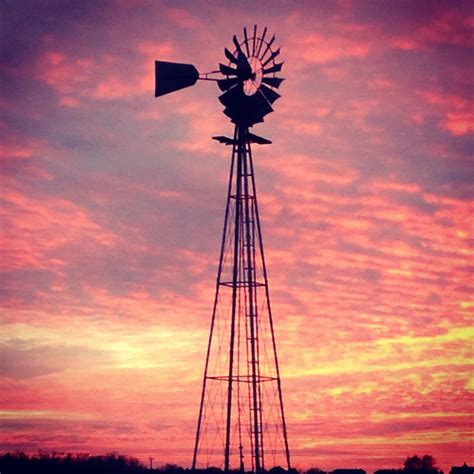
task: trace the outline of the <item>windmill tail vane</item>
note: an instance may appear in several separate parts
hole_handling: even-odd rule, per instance
[[[216,82],[221,92],[219,100],[224,107],[224,113],[234,125],[234,137],[217,136],[212,138],[232,148],[229,180],[213,307],[205,363],[192,463],[192,469],[214,466],[229,470],[260,473],[274,466],[291,467],[280,374],[257,197],[251,144],[266,145],[272,142],[249,132],[249,128],[264,121],[264,117],[273,111],[273,104],[281,96],[277,91],[284,79],[276,75],[281,71],[283,63],[277,61],[281,49],[274,49],[275,36],[268,37],[266,28],[259,34],[255,25],[251,34],[244,28],[241,42],[234,34],[232,39],[233,47],[223,49],[227,64],[220,63],[217,70],[200,74],[194,65],[159,61],[155,62],[155,96],[157,97],[195,85],[199,80]]]

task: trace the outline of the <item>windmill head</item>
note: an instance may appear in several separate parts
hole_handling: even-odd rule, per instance
[[[202,74],[192,65],[159,61],[155,61],[155,98],[193,85],[199,80],[215,81],[222,92],[218,99],[224,106],[224,114],[230,118],[233,123],[240,126],[250,127],[257,123],[263,122],[265,116],[273,111],[272,104],[281,96],[276,91],[284,79],[275,75],[282,70],[283,63],[276,63],[275,59],[280,53],[280,49],[272,50],[275,36],[267,41],[266,37],[267,27],[259,37],[256,24],[253,29],[253,35],[249,36],[244,26],[244,39],[240,42],[234,34],[233,39],[234,50],[224,49],[227,64],[220,63],[218,70]],[[217,74],[221,77],[211,77]]]

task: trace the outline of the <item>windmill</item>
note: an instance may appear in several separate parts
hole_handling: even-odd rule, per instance
[[[234,469],[259,473],[273,466],[291,467],[278,360],[255,182],[251,144],[266,145],[272,142],[249,131],[251,127],[264,121],[264,117],[273,111],[272,105],[280,96],[277,91],[283,80],[275,75],[281,71],[283,63],[276,62],[281,50],[274,48],[275,35],[267,39],[267,28],[259,35],[255,26],[251,34],[244,28],[241,42],[234,34],[232,50],[224,49],[227,64],[220,63],[218,70],[200,74],[194,65],[155,61],[155,97],[193,86],[199,80],[215,81],[222,92],[219,99],[224,107],[224,113],[234,125],[234,137],[218,136],[212,138],[221,143],[232,147],[230,172],[216,286],[205,365],[192,465],[193,469],[212,466],[223,467],[225,472]]]

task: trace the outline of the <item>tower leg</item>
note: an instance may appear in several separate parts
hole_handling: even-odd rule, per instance
[[[254,195],[250,195],[249,178],[249,156],[247,152],[246,136],[248,132],[248,128],[239,133],[239,148],[243,158],[242,160],[243,164],[242,174],[244,185],[244,196],[242,200],[244,204],[244,220],[246,257],[246,268],[248,288],[248,314],[250,330],[251,362],[251,381],[253,420],[253,439],[255,466],[255,471],[260,474],[261,468],[261,437],[262,429],[260,421],[260,399],[258,374],[257,343],[257,317],[255,305],[256,301],[255,295],[254,266],[254,255],[255,248],[253,240],[253,226],[255,222],[254,216],[251,212],[249,200],[254,199]]]
[[[242,164],[242,156],[240,142],[241,132],[236,125],[234,135],[234,142],[237,138],[237,168],[235,198],[235,219],[234,244],[232,282],[232,304],[230,337],[229,360],[228,382],[227,401],[226,436],[225,447],[224,472],[228,473],[230,464],[231,425],[232,415],[232,395],[234,372],[235,327],[236,323],[237,302],[239,287],[238,279],[239,275],[239,257],[240,235],[240,224],[242,203],[241,202],[242,188],[241,184]]]
[[[216,286],[211,323],[206,355],[204,373],[202,384],[202,388],[195,442],[192,465],[192,470],[196,470],[197,457],[201,432],[203,418],[206,389],[211,351],[215,324],[217,307],[219,299],[219,290],[221,286],[221,281],[224,257],[226,238],[229,222],[229,215],[231,200],[232,187],[234,172],[234,166],[237,148],[234,145],[232,155],[230,173],[227,195],[227,200],[225,212],[223,234],[222,233],[221,245],[218,268]],[[234,140],[236,140],[237,132],[237,127],[234,133]]]

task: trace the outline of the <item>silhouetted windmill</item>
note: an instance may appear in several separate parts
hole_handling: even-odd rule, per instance
[[[267,38],[267,28],[258,37],[256,25],[250,37],[244,27],[242,42],[233,36],[234,51],[223,50],[229,64],[219,64],[219,70],[200,75],[194,65],[155,61],[156,82],[155,97],[194,85],[199,80],[215,80],[223,93],[219,98],[224,107],[224,112],[235,125],[233,139],[224,136],[212,137],[221,143],[232,146],[230,173],[215,296],[206,358],[192,467],[223,466],[226,472],[230,469],[251,470],[258,473],[272,466],[283,465],[290,469],[290,459],[276,346],[255,183],[251,144],[270,144],[270,141],[249,132],[250,127],[263,121],[264,117],[273,111],[272,105],[280,96],[276,91],[284,79],[275,76],[281,69],[283,63],[275,63],[281,49],[273,49],[275,37]],[[248,458],[250,466],[243,463]]]

